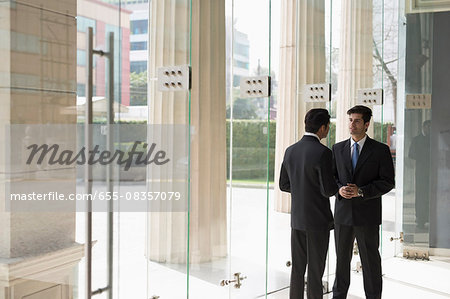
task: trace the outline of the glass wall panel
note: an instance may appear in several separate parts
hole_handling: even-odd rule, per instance
[[[374,48],[374,64],[377,69],[377,72],[381,72],[381,82],[383,89],[383,94],[384,100],[381,113],[382,119],[382,124],[380,127],[380,141],[387,144],[390,148],[394,164],[396,167],[397,115],[397,109],[398,103],[397,99],[398,93],[398,3],[383,1],[382,17],[383,17],[382,23],[383,29],[381,33],[382,39],[382,52],[378,51],[380,47]],[[399,247],[399,242],[390,241],[390,239],[398,237],[400,233],[400,229],[399,225],[400,221],[399,215],[401,213],[396,195],[397,189],[396,187],[387,194],[383,196],[382,209],[382,228],[381,251],[383,259],[388,259],[393,257],[398,253]]]
[[[386,74],[396,73],[391,64],[396,62],[396,47],[395,38],[389,49],[385,49],[385,40],[391,40],[396,31],[395,4],[389,4],[394,6],[389,14],[391,27],[388,33],[385,32],[386,6],[384,1],[343,1],[334,1],[326,6],[332,8],[330,35],[331,36],[327,52],[329,67],[327,74],[332,85],[332,97],[331,114],[335,119],[335,126],[331,127],[329,141],[331,145],[349,138],[347,110],[353,106],[359,103],[357,98],[358,90],[370,88],[384,89],[389,88],[385,92],[384,105],[374,105],[370,103],[365,103],[373,110],[373,117],[368,132],[369,137],[381,142],[389,144],[387,140],[387,132],[386,117],[392,122],[395,112],[392,108],[394,100],[392,94],[396,94],[396,86],[387,86],[396,80],[394,75],[388,78]],[[391,232],[395,223],[395,189],[389,193],[383,196],[383,225],[386,221],[390,224],[382,226]],[[332,284],[334,280],[336,261],[334,233],[330,242],[329,259],[330,283]],[[351,268],[355,271],[360,263],[357,247],[355,247]],[[389,237],[393,236],[393,232],[388,235],[380,234],[381,241],[380,251]],[[385,57],[385,51],[390,53]],[[388,108],[385,109],[386,102]]]
[[[127,22],[121,22],[120,18],[122,13],[118,7],[101,2],[85,1],[76,1],[77,7],[77,84],[78,84],[76,109],[77,113],[77,121],[80,125],[80,129],[77,135],[78,148],[82,148],[85,144],[83,128],[87,125],[85,116],[86,110],[86,100],[88,84],[87,75],[87,57],[89,52],[87,40],[89,27],[93,29],[93,49],[109,52],[109,33],[114,31],[114,57],[110,57],[115,63],[114,76],[114,82],[110,82],[109,71],[109,58],[93,54],[93,99],[93,142],[92,146],[99,146],[101,150],[106,150],[106,135],[101,133],[101,127],[107,124],[107,104],[110,99],[109,87],[114,84],[114,109],[118,114],[122,97],[121,90],[121,59],[127,59],[122,53],[123,41],[121,31],[129,29],[129,14],[124,13],[123,17]],[[108,250],[110,240],[108,236],[108,217],[113,217],[116,224],[120,214],[112,215],[106,212],[106,201],[102,208],[94,205],[92,216],[92,238],[93,242],[92,251],[92,292],[108,286],[108,265],[112,262],[116,268],[118,263],[117,255],[113,254],[112,260],[108,260]],[[105,194],[111,190],[118,192],[119,182],[117,178],[118,168],[113,166],[113,188],[108,190],[107,177],[107,166],[92,166],[92,194],[97,193]],[[77,213],[77,242],[85,244],[87,230],[86,221],[87,213]],[[86,262],[84,257],[80,264],[78,275],[80,282],[80,287],[76,298],[82,298],[86,296]],[[85,176],[84,167],[80,167],[76,170],[78,175],[77,186],[77,193],[87,195],[88,191],[85,187]],[[117,253],[118,226],[112,230],[113,240],[113,252]],[[118,135],[115,130],[110,130],[111,137],[118,142]],[[108,291],[96,296],[100,298],[108,298]],[[117,270],[113,274],[115,280],[118,276]],[[118,289],[116,285],[111,291],[115,293]]]
[[[380,142],[385,144],[390,145],[391,139],[388,135],[392,134],[393,120],[394,113],[393,108],[393,94],[394,92],[392,84],[395,84],[395,77],[390,79],[389,75],[393,76],[392,72],[396,65],[388,60],[393,58],[396,53],[395,35],[397,23],[395,17],[395,11],[386,10],[386,6],[385,1],[373,1],[373,33],[372,37],[373,49],[373,79],[372,87],[383,90],[383,105],[372,105],[373,114],[373,118],[371,126],[373,126],[373,134],[371,137]],[[394,257],[395,243],[389,240],[395,235],[396,207],[395,196],[395,188],[382,196],[382,224],[380,228],[380,253],[383,258],[390,258]],[[387,6],[395,6],[395,4],[391,3]]]
[[[397,224],[403,233],[404,242],[399,256],[421,259],[425,255],[430,254],[430,262],[423,263],[421,267],[407,268],[407,261],[398,259],[386,266],[386,276],[435,291],[441,291],[448,294],[448,290],[441,288],[438,281],[442,275],[437,272],[435,266],[440,263],[440,255],[446,255],[449,247],[447,226],[449,227],[448,217],[442,216],[448,211],[447,182],[443,183],[442,177],[448,173],[448,139],[449,117],[447,72],[450,63],[446,49],[450,42],[448,36],[445,32],[449,25],[449,12],[404,14],[404,7],[400,4],[399,45],[399,83],[397,121],[396,126],[400,128],[396,146],[397,178],[397,199],[400,204],[401,220]],[[420,283],[413,278],[419,271],[421,279]],[[448,270],[447,265],[442,264],[442,269]]]
[[[290,214],[278,211],[276,207],[276,198],[274,194],[274,189],[278,182],[273,180],[281,170],[274,168],[275,162],[273,158],[269,160],[270,165],[269,170],[274,176],[269,178],[269,183],[268,228],[267,239],[268,237],[267,258],[267,290],[268,298],[277,298],[277,296],[286,296],[289,292],[291,265],[291,248],[290,244],[291,232]],[[288,26],[295,30],[295,24],[290,23],[287,16],[289,8],[289,4],[280,0],[277,1],[271,0],[271,59],[272,91],[270,117],[271,121],[269,150],[271,157],[275,155],[276,140],[276,125],[280,122],[278,113],[280,97],[279,86],[281,78],[281,72],[286,72],[289,70],[284,69],[286,62],[281,60],[281,52],[285,53],[281,43],[285,43],[289,40],[287,36],[293,33],[288,33]],[[282,29],[286,31],[284,37],[278,34]],[[290,78],[292,83],[295,84],[294,78]],[[283,59],[288,59],[284,55]],[[294,10],[292,14],[297,13]]]
[[[87,50],[86,36],[88,27],[93,27],[94,37],[94,49],[106,51],[106,56],[94,55],[93,80],[94,138],[93,142],[101,147],[105,146],[107,132],[103,128],[107,122],[106,109],[110,96],[110,86],[113,85],[113,105],[115,126],[108,131],[113,140],[113,148],[126,152],[131,150],[133,143],[137,142],[144,143],[148,140],[146,127],[148,115],[147,104],[147,57],[145,53],[140,53],[146,63],[134,73],[130,73],[130,66],[136,59],[135,54],[130,48],[130,42],[134,38],[131,32],[131,22],[142,18],[145,25],[148,19],[148,2],[133,6],[126,2],[114,2],[77,1],[78,10],[77,23],[77,80],[78,92],[77,96],[78,122],[84,124],[84,106],[86,94],[86,56]],[[147,215],[144,211],[140,212],[134,207],[117,202],[113,203],[115,214],[94,210],[92,231],[94,241],[92,261],[92,292],[108,286],[108,265],[112,266],[113,284],[112,293],[117,297],[147,298],[147,274],[146,239]],[[110,190],[122,198],[134,199],[135,195],[147,192],[146,179],[146,167],[131,166],[130,170],[118,165],[112,168],[113,189],[107,189],[106,178],[106,166],[93,168],[93,193],[106,192]],[[77,242],[85,243],[85,213],[77,213]],[[83,259],[79,270],[80,287],[78,291],[80,298],[85,294],[85,272]],[[114,56],[108,56],[109,47],[109,35],[114,33]],[[114,65],[112,83],[110,79],[109,59],[113,60]],[[81,177],[76,191],[84,193],[83,178]],[[95,298],[113,298],[106,292],[95,295]],[[109,217],[113,219],[113,232],[109,231],[108,225]],[[112,245],[112,260],[108,260],[108,250]],[[83,134],[78,138],[80,146],[84,145]],[[112,244],[107,234],[112,234]],[[78,173],[83,176],[83,169]]]
[[[190,155],[192,135],[199,127],[191,128],[191,93],[187,90],[160,92],[158,85],[158,68],[190,65],[191,29],[190,31],[191,0],[181,1],[149,1],[149,14],[144,11],[136,11],[135,20],[144,20],[148,20],[148,48],[142,60],[140,51],[132,51],[132,57],[141,63],[142,67],[146,64],[142,61],[148,61],[148,75],[144,68],[133,68],[131,78],[133,83],[132,96],[133,103],[147,111],[149,128],[147,135],[149,141],[155,136],[160,136],[161,146],[166,147],[168,153],[180,150],[186,154],[181,157],[174,159],[168,168],[153,168],[147,167],[146,190],[154,195],[159,193],[179,192],[182,207],[178,209],[175,202],[165,201],[154,201],[149,204],[145,220],[145,241],[146,274],[146,298],[157,296],[163,298],[187,298],[189,290],[189,263],[192,256],[189,250],[192,246],[192,237],[190,240],[189,230],[193,231],[193,223],[197,222],[188,210],[192,206],[193,192],[190,176],[195,168]],[[140,29],[131,35],[132,42],[140,40],[140,34],[147,30],[142,26],[143,21],[135,23]],[[144,95],[148,84],[148,98]],[[137,9],[143,4],[136,4]]]
[[[337,142],[341,141],[336,139],[336,105],[339,105],[337,99],[339,63],[340,31],[340,23],[341,13],[340,8],[341,4],[340,1],[325,1],[325,45],[326,63],[325,67],[326,75],[326,82],[330,84],[331,88],[331,98],[324,108],[328,109],[330,116],[331,114],[330,129],[326,140],[326,144],[330,149]],[[325,271],[323,279],[324,285],[324,293],[328,293],[332,291],[332,287],[335,277],[336,257],[334,233],[331,231]],[[332,211],[335,203],[335,198],[333,195],[330,200]]]
[[[217,245],[216,254],[209,258],[206,254],[204,263],[190,263],[190,295],[199,299],[205,291],[214,298],[250,298],[266,295],[266,255],[268,180],[274,180],[268,174],[272,174],[274,169],[268,169],[270,153],[273,155],[273,146],[268,148],[269,137],[274,133],[274,125],[269,118],[269,112],[273,106],[272,98],[248,98],[240,95],[240,81],[242,77],[253,76],[267,76],[271,73],[270,64],[270,1],[226,1],[226,67],[226,109],[223,116],[226,116],[226,168],[227,181],[225,203],[226,212],[222,223],[214,224],[224,228],[224,240]],[[244,277],[239,288],[235,287],[236,281],[228,283],[227,281],[236,279],[235,273],[240,273],[240,277]],[[200,238],[207,242],[207,235]],[[191,254],[195,254],[195,249],[191,247]],[[218,210],[217,217],[223,217]],[[273,76],[272,87],[276,84]],[[218,198],[222,199],[221,194],[217,194]],[[224,251],[218,250],[223,246]]]
[[[120,10],[120,26],[106,26],[106,30],[120,36],[120,39],[115,39],[115,64],[114,74],[115,88],[115,101],[121,104],[116,109],[116,122],[119,128],[115,141],[121,149],[128,151],[133,147],[135,142],[140,142],[139,149],[146,143],[150,145],[148,119],[147,92],[147,70],[148,52],[142,50],[141,57],[137,58],[134,49],[130,46],[135,39],[136,33],[136,24],[140,24],[138,29],[148,33],[149,5],[146,1],[138,4],[125,0],[111,3]],[[147,238],[147,212],[136,207],[131,207],[127,205],[130,201],[135,203],[138,197],[141,201],[149,196],[142,196],[150,191],[147,185],[147,167],[140,165],[133,165],[129,170],[120,169],[115,187],[121,196],[130,199],[128,202],[119,205],[114,220],[115,231],[114,254],[115,259],[114,272],[114,297],[121,298],[127,297],[140,298],[147,298],[151,296],[148,292],[148,256],[146,251],[148,247]],[[142,59],[145,63],[136,71],[132,67],[137,59]],[[144,43],[148,42],[149,37],[147,33],[142,39]],[[159,138],[155,138],[158,147],[162,146]]]
[[[71,2],[59,3],[52,1],[18,2],[13,1],[1,1],[0,6],[0,98],[0,174],[0,223],[1,231],[0,236],[1,281],[0,292],[2,298],[49,297],[64,293],[70,294],[75,293],[78,287],[77,266],[84,248],[75,242],[76,236],[76,216],[73,203],[61,202],[67,210],[52,209],[58,204],[53,205],[48,196],[57,192],[65,196],[75,193],[76,172],[73,166],[50,164],[48,157],[36,163],[28,158],[30,146],[34,144],[45,147],[47,143],[60,145],[69,151],[75,149],[76,145],[72,136],[76,122],[73,106],[76,98],[76,6]],[[16,210],[12,200],[14,194],[19,194],[23,203],[31,209]],[[55,128],[60,135],[51,135]]]
[[[426,107],[417,107],[407,106],[404,115],[404,165],[403,210],[403,226],[405,237],[405,244],[409,245],[427,247],[429,246],[429,230],[430,182],[431,174],[430,170],[431,158],[430,152],[431,132],[431,109]],[[412,94],[432,94],[432,72],[433,14],[429,13],[407,15],[406,42],[406,62],[405,85],[405,95]]]
[[[267,267],[266,263],[268,186],[273,174],[273,169],[269,169],[271,155],[273,157],[274,144],[268,144],[274,131],[274,127],[269,114],[270,108],[274,107],[273,98],[244,98],[233,92],[230,98],[230,173],[228,195],[230,207],[230,274],[240,272],[248,278],[243,283],[242,289],[230,289],[231,298],[245,298],[262,296],[266,293],[267,285]],[[270,63],[271,9],[272,1],[246,1],[234,0],[233,5],[233,37],[233,59],[242,60],[243,64],[234,64],[232,71],[234,75],[243,76],[272,76],[271,86],[277,83]],[[239,48],[249,49],[241,52]],[[238,86],[235,91],[240,91]],[[252,11],[252,17],[248,14]]]
[[[331,83],[332,78],[337,79],[332,75],[331,62],[332,58],[331,9],[331,1],[280,1],[281,10],[279,16],[272,11],[272,17],[275,21],[278,17],[281,30],[280,42],[279,67],[274,61],[275,69],[280,80],[280,90],[277,95],[283,93],[283,97],[276,98],[283,103],[277,103],[277,125],[282,129],[277,129],[277,133],[284,136],[277,136],[277,148],[286,147],[291,144],[283,144],[289,135],[293,137],[289,142],[293,144],[304,136],[304,118],[307,111],[313,108],[326,108],[331,110],[331,104],[326,102],[318,103],[307,102],[304,95],[304,85],[309,84],[316,84]],[[268,238],[269,242],[268,255],[268,292],[274,296],[288,296],[291,270],[291,218],[289,209],[291,197],[270,196],[269,215],[269,231]],[[328,291],[330,266],[327,265],[323,279],[325,292]],[[324,140],[324,144],[332,145],[331,140],[335,137]],[[330,129],[330,135],[334,135],[334,130]],[[292,49],[293,53],[289,51],[292,45],[296,45]],[[274,23],[272,30],[276,29]],[[337,86],[332,86],[335,91]],[[277,173],[281,169],[275,169]],[[291,88],[294,92],[290,93]],[[276,55],[273,60],[277,59]]]
[[[326,53],[326,76],[327,80],[331,85],[331,99],[329,109],[331,117],[330,131],[327,139],[328,145],[330,148],[337,142],[336,137],[336,120],[337,98],[338,82],[340,43],[340,32],[341,10],[340,11],[341,1],[337,1],[325,1],[325,31]]]

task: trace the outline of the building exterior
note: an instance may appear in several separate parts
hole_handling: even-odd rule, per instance
[[[124,83],[116,86],[115,91],[115,101],[127,106],[130,104],[130,37],[130,16],[131,12],[125,9],[121,9],[119,14],[116,6],[101,1],[91,0],[77,1],[77,96],[85,97],[86,83],[86,33],[88,27],[93,27],[94,35],[94,45],[99,49],[106,49],[108,36],[109,32],[114,32],[115,36],[116,53],[119,71],[115,73],[115,81]],[[106,66],[106,59],[97,57],[96,56],[94,70],[94,96],[106,96],[107,81]],[[102,13],[97,13],[102,10]]]
[[[233,46],[233,87],[238,87],[240,84],[240,78],[243,77],[249,76],[250,72],[249,61],[249,49],[250,45],[247,34],[234,29]]]

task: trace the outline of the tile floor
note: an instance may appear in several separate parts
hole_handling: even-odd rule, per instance
[[[266,235],[266,205],[267,193],[265,189],[233,188],[230,201],[230,188],[228,192],[228,201],[230,210],[228,238],[231,253],[229,257],[214,262],[192,265],[190,269],[189,286],[189,299],[216,299],[235,298],[239,299],[264,298],[265,285]],[[179,299],[186,298],[187,287],[186,264],[166,264],[151,262],[146,259],[146,213],[116,213],[115,220],[115,298],[126,299],[148,299],[157,294],[162,299]],[[394,257],[399,245],[387,240],[392,236],[396,236],[395,232],[386,229],[383,233],[383,258],[384,286],[383,299],[431,299],[450,298],[450,258],[431,257],[431,261],[412,261]],[[285,265],[290,258],[290,219],[289,214],[276,213],[270,205],[269,210],[268,246],[269,250],[268,261],[268,288],[272,293],[266,298],[275,299],[288,298],[288,291],[290,269]],[[105,234],[106,230],[106,218],[104,213],[96,213],[94,217],[94,239],[98,240],[94,248],[94,280],[93,285],[94,289],[106,286]],[[353,272],[348,299],[365,298],[361,273]],[[232,287],[219,287],[220,280],[230,278],[234,272],[240,272],[248,277],[239,290]],[[395,221],[393,210],[395,206],[395,197],[382,203],[386,221]],[[84,243],[84,213],[77,213],[77,241]],[[333,270],[335,263],[333,240],[330,240],[330,252],[327,270],[331,286],[333,278]],[[79,278],[78,293],[83,295],[84,281],[84,266],[81,262],[79,269]],[[124,184],[121,188],[122,192],[146,187]],[[272,191],[269,191],[269,205],[273,203]],[[94,299],[104,299],[107,295],[101,294]],[[332,298],[330,293],[323,298]]]

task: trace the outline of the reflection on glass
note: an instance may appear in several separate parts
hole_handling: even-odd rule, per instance
[[[431,109],[406,109],[404,113],[404,154],[403,215],[403,226],[405,245],[429,247],[429,215],[431,172],[430,164],[431,160],[430,152],[431,132]],[[431,43],[433,34],[432,28],[433,18],[429,12],[422,14],[407,14],[406,43],[405,94],[427,94],[432,92],[432,60],[430,59],[432,51]]]
[[[182,1],[150,1],[146,4],[129,2],[126,8],[134,10],[131,19],[136,26],[132,30],[130,40],[134,42],[148,41],[148,50],[132,50],[130,54],[131,89],[132,93],[131,98],[134,109],[143,109],[148,118],[148,124],[165,124],[169,126],[179,124],[189,126],[189,91],[169,92],[159,92],[157,84],[158,67],[190,64],[189,58],[190,34],[190,1]],[[184,211],[176,212],[155,212],[146,213],[145,239],[141,241],[145,243],[146,273],[146,298],[157,296],[163,298],[187,298],[189,279],[189,248],[195,248],[195,241],[189,238],[189,221],[196,223],[197,219],[189,219],[189,213]],[[155,172],[147,172],[146,191],[151,191],[156,188],[173,187],[178,183],[186,185],[189,180],[189,167],[190,159],[186,157],[177,160],[172,171],[165,176]],[[171,140],[182,143],[173,145],[187,150],[190,143],[191,131],[185,129],[183,139],[178,140],[174,132],[168,132],[165,136],[165,143]],[[141,34],[146,31],[144,25],[148,22],[148,34]],[[177,181],[175,178],[175,173],[181,176]],[[192,195],[187,198],[192,203]],[[192,232],[198,231],[193,227]]]
[[[415,176],[415,222],[418,229],[425,229],[425,223],[429,223],[429,205],[430,183],[430,139],[431,121],[427,120],[422,123],[422,132],[413,138],[409,150],[408,158],[415,160],[414,170]]]

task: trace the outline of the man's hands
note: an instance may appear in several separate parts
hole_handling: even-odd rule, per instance
[[[354,184],[348,183],[347,186],[344,186],[339,189],[339,193],[342,197],[346,199],[350,199],[354,197],[358,197],[358,186]]]

